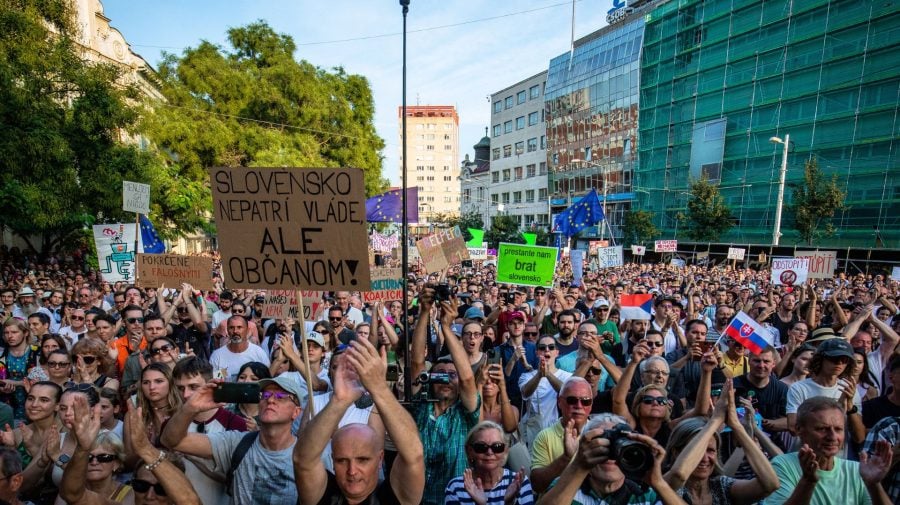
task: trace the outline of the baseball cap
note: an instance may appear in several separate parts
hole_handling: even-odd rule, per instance
[[[307,393],[305,389],[301,387],[297,381],[289,377],[282,375],[272,378],[267,378],[259,380],[259,385],[261,390],[268,386],[273,384],[287,392],[296,396],[300,405],[304,405],[306,403]]]
[[[839,357],[843,356],[853,360],[854,356],[854,352],[852,347],[849,342],[842,338],[832,338],[822,342],[818,347],[816,353],[824,355],[826,357]]]
[[[519,311],[512,311],[508,317],[508,320],[512,320],[517,319],[524,321],[527,321],[527,318],[523,312]]]
[[[610,303],[605,299],[597,299],[593,305],[593,308],[608,307],[610,307]]]
[[[475,307],[471,307],[467,309],[464,315],[464,319],[470,320],[479,319],[485,319],[485,315],[481,308]]]
[[[325,343],[323,335],[321,333],[314,331],[310,331],[307,335],[307,340],[313,342],[317,344],[324,349],[325,347]]]

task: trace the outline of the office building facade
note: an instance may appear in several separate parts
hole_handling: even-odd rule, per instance
[[[428,224],[436,214],[457,215],[460,209],[459,150],[459,118],[454,106],[407,106],[407,152],[403,154],[401,146],[399,171],[402,177],[403,156],[407,156],[407,186],[418,186],[418,208],[420,224]],[[398,106],[398,132],[402,132],[403,108]],[[402,137],[398,136],[398,145],[402,145]]]

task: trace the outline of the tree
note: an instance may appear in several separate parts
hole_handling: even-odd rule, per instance
[[[470,241],[472,237],[468,230],[469,228],[476,229],[484,229],[484,224],[480,214],[475,212],[468,212],[463,214],[449,213],[438,213],[431,217],[431,222],[450,228],[458,226],[462,232],[465,241]]]
[[[347,74],[341,67],[326,71],[303,60],[294,60],[296,45],[290,36],[278,34],[262,20],[246,26],[228,30],[229,48],[222,48],[205,41],[184,51],[181,56],[165,55],[159,70],[167,103],[159,104],[143,123],[149,138],[171,155],[170,169],[174,178],[199,184],[204,202],[208,197],[206,168],[213,166],[282,167],[289,166],[325,167],[356,167],[364,169],[367,195],[379,194],[388,185],[381,175],[383,140],[377,136],[374,125],[374,101],[368,81],[363,76]]]
[[[653,224],[653,213],[645,210],[631,210],[624,214],[623,231],[623,240],[626,245],[642,245],[654,239],[660,232]]]
[[[136,89],[121,83],[121,69],[112,65],[87,63],[82,57],[82,49],[74,42],[77,29],[71,3],[65,0],[45,0],[37,2],[3,0],[0,4],[0,104],[0,209],[4,225],[26,242],[31,250],[44,255],[76,244],[87,235],[87,226],[95,222],[133,221],[135,216],[122,212],[122,179],[153,183],[161,166],[155,154],[119,142],[123,132],[133,131],[139,113]],[[159,195],[159,187],[154,185],[152,198]],[[33,242],[32,236],[40,236],[40,242]]]
[[[690,186],[690,197],[687,203],[687,213],[684,219],[687,236],[693,240],[702,241],[716,241],[734,225],[730,208],[726,205],[717,185],[704,178],[692,182]]]
[[[485,233],[484,239],[488,244],[488,248],[497,248],[500,242],[520,244],[524,244],[525,242],[519,229],[519,221],[512,216],[506,215],[498,215],[493,218],[492,226]]]
[[[831,220],[837,212],[846,209],[845,201],[846,193],[837,185],[837,173],[827,180],[819,168],[816,158],[812,157],[805,164],[804,178],[802,184],[791,184],[793,201],[790,207],[795,216],[795,228],[807,245],[812,245],[814,240],[826,236],[830,236],[836,231]]]

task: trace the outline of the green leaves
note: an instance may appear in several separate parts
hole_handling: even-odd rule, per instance
[[[845,202],[846,194],[837,184],[837,174],[832,175],[831,179],[826,179],[820,169],[816,158],[810,158],[806,163],[804,169],[804,179],[802,184],[792,185],[792,203],[789,208],[793,211],[795,220],[794,227],[806,244],[811,245],[817,238],[834,235],[835,230],[832,219],[836,213],[846,208]]]
[[[702,178],[691,182],[690,191],[690,197],[687,203],[687,213],[683,219],[687,228],[686,233],[691,239],[699,241],[716,241],[734,226],[730,208],[726,205],[717,185],[711,183],[706,179]]]
[[[659,235],[659,231],[653,224],[653,212],[644,210],[630,210],[624,216],[623,229],[624,241],[625,245],[643,245],[652,240]]]

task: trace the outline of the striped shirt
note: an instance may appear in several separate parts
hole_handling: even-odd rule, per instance
[[[474,501],[464,487],[464,478],[462,476],[452,479],[447,487],[445,492],[444,505],[474,505]],[[503,505],[505,495],[509,486],[512,482],[515,474],[508,469],[504,468],[502,476],[496,486],[485,492],[488,505]],[[530,482],[526,476],[521,484],[516,501],[516,505],[530,505],[534,503],[534,498]]]

